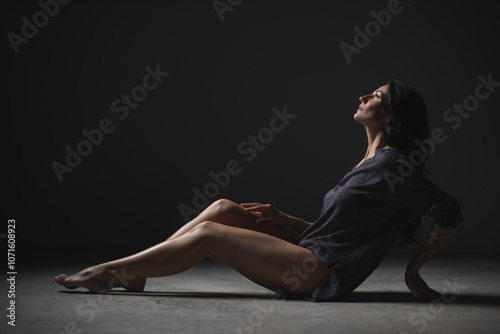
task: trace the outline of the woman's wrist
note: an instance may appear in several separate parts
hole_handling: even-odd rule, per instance
[[[418,274],[419,271],[421,267],[422,266],[418,265],[412,264],[411,262],[407,265],[406,270],[406,275],[417,274]]]

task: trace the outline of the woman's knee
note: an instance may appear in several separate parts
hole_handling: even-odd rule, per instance
[[[195,236],[197,245],[204,248],[206,251],[208,256],[212,256],[212,251],[218,247],[223,238],[224,233],[223,228],[224,225],[216,222],[210,221],[203,221],[190,230],[189,232]]]
[[[227,199],[222,198],[215,201],[211,204],[209,208],[214,211],[215,215],[220,215],[235,214],[243,212],[243,208],[238,204],[232,201]]]
[[[189,231],[189,233],[194,234],[197,236],[199,242],[204,242],[215,239],[218,234],[218,230],[220,229],[221,224],[216,222],[210,221],[204,221],[198,224]]]

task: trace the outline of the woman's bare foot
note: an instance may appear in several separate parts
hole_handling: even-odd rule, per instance
[[[118,287],[122,287],[131,292],[142,292],[144,289],[146,282],[146,278],[134,278],[128,280],[122,284],[116,285],[114,286]]]
[[[105,274],[102,270],[97,270],[93,267],[82,270],[81,272],[69,276],[62,274],[55,277],[54,279],[57,283],[66,287],[72,289],[79,287],[84,287],[95,293],[108,293],[111,289],[110,284],[111,277],[109,274]]]
[[[118,270],[109,270],[101,266],[96,266],[85,269],[80,272],[70,276],[62,274],[54,277],[55,282],[68,288],[73,289],[79,287],[84,287],[95,293],[108,293],[113,287],[124,287],[126,290],[134,292],[143,292],[147,278],[139,278],[125,275],[125,273],[122,269],[122,274],[120,275]]]

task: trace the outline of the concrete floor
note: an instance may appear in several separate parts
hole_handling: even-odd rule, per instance
[[[149,279],[144,293],[113,292],[108,295],[88,294],[85,289],[67,290],[53,283],[53,275],[60,273],[73,273],[94,263],[80,260],[66,261],[45,266],[33,264],[21,266],[18,270],[16,286],[16,327],[7,326],[5,314],[0,327],[2,333],[181,333],[426,333],[500,333],[500,262],[498,257],[454,257],[440,256],[426,265],[422,273],[430,286],[441,292],[448,286],[454,286],[447,303],[418,303],[413,301],[403,281],[403,273],[407,258],[394,257],[386,259],[366,282],[342,302],[316,303],[306,301],[276,299],[277,295],[255,284],[231,269],[209,259],[181,274],[169,277]],[[6,312],[6,288],[4,280],[2,287],[2,309]]]

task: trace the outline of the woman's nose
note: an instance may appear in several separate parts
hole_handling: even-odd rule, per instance
[[[359,97],[359,101],[363,103],[365,103],[369,100],[370,96],[371,95],[367,95]]]

